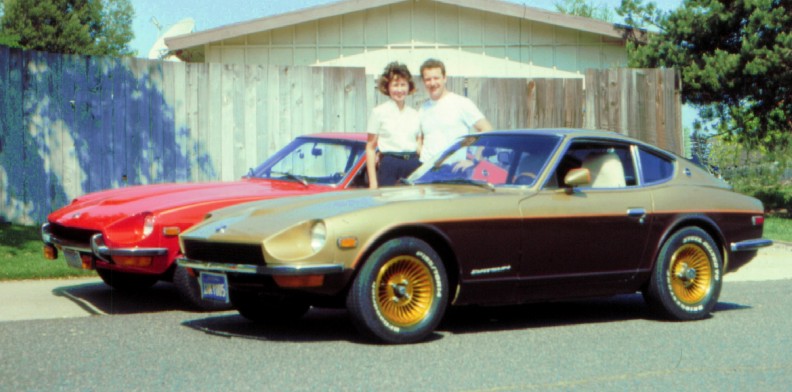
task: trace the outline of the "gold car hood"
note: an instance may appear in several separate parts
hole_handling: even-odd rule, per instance
[[[417,186],[384,188],[373,190],[351,190],[340,192],[331,192],[297,197],[265,200],[247,203],[213,211],[211,217],[182,234],[183,238],[232,242],[242,242],[261,241],[284,230],[305,222],[331,219],[341,224],[345,221],[358,220],[362,217],[373,222],[393,224],[403,221],[413,221],[418,217],[430,220],[434,217],[447,216],[452,208],[458,217],[466,215],[465,210],[485,213],[489,208],[480,204],[485,202],[479,199],[484,196],[488,197],[488,204],[492,203],[491,195],[501,193],[514,195],[513,191],[492,190],[473,185],[415,185]],[[459,208],[469,202],[473,206],[478,205],[478,208]],[[522,197],[528,196],[523,190]],[[453,199],[458,201],[449,203]]]

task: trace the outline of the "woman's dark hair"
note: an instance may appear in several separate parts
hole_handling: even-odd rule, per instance
[[[393,79],[400,78],[406,80],[408,84],[409,88],[408,94],[413,94],[416,90],[415,83],[407,66],[397,62],[390,62],[385,68],[383,74],[379,77],[377,86],[379,91],[389,97],[388,86]]]

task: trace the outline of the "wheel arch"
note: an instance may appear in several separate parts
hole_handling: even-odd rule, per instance
[[[690,215],[679,215],[662,235],[658,245],[654,250],[652,260],[651,267],[654,268],[663,245],[673,234],[686,227],[696,227],[702,229],[715,241],[723,263],[722,269],[725,271],[728,264],[728,250],[726,246],[726,240],[718,226],[710,217],[702,214],[692,214]]]
[[[386,242],[393,239],[401,237],[412,237],[420,239],[424,241],[436,251],[440,257],[442,262],[445,267],[449,286],[453,291],[449,293],[449,302],[452,303],[455,299],[458,291],[459,275],[459,267],[457,257],[450,244],[451,242],[446,235],[434,226],[421,224],[400,226],[389,229],[380,235],[373,241],[368,246],[358,257],[350,283],[356,277],[365,262],[377,248]]]

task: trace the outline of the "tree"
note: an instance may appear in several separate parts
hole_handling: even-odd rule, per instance
[[[132,22],[134,11],[129,0],[6,0],[4,12],[0,21],[0,37],[16,37],[18,45],[25,49],[30,49],[61,53],[92,55],[126,55],[133,54],[128,45],[134,36],[132,30]]]
[[[573,15],[597,19],[613,22],[614,18],[614,14],[608,6],[600,5],[598,6],[591,2],[584,0],[563,0],[563,3],[556,2],[555,6],[558,12],[565,14]]]
[[[630,67],[673,67],[681,70],[683,84],[682,101],[698,106],[703,120],[718,120],[708,126],[726,140],[733,140],[748,146],[762,146],[770,150],[791,140],[786,136],[792,132],[792,26],[792,0],[685,0],[678,9],[671,11],[660,11],[653,2],[646,3],[642,0],[623,0],[617,14],[625,19],[626,24],[634,28],[627,32]],[[635,28],[649,30],[649,34],[633,34],[641,30]]]

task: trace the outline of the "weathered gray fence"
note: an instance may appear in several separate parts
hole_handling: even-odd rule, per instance
[[[71,199],[88,192],[131,185],[181,181],[229,180],[238,178],[297,135],[316,132],[364,132],[370,107],[386,98],[374,90],[374,80],[360,68],[293,67],[171,63],[139,59],[73,56],[0,48],[0,219],[26,224],[42,223],[49,212],[68,203]],[[588,71],[583,79],[550,80],[449,78],[449,90],[469,95],[497,128],[548,127],[584,127],[610,130],[632,135],[678,153],[681,148],[679,91],[673,70],[621,70]],[[410,103],[416,105],[426,97],[421,87]]]

